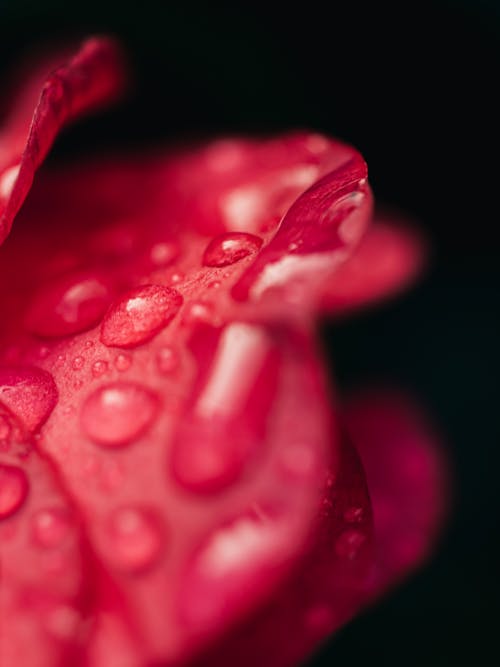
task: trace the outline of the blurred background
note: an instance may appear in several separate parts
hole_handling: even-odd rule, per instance
[[[110,1],[0,0],[0,75],[33,44],[63,41],[97,31],[113,32],[124,41],[135,69],[136,85],[129,104],[79,125],[58,142],[57,157],[99,149],[162,144],[197,135],[281,131],[292,128],[310,128],[337,136],[357,146],[367,159],[376,199],[397,206],[419,220],[434,246],[432,265],[422,283],[400,299],[335,326],[325,324],[321,331],[342,389],[381,382],[407,389],[430,413],[447,442],[455,470],[455,499],[451,521],[433,562],[373,609],[366,612],[330,641],[308,665],[346,667],[370,664],[392,667],[463,665],[484,667],[500,663],[497,634],[500,608],[500,435],[497,398],[500,262],[497,240],[498,212],[498,104],[496,97],[500,75],[500,3],[493,0],[377,2],[330,2],[327,8],[313,0],[292,7],[257,1],[225,5]]]

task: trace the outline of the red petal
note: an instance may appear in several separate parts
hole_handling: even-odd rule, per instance
[[[2,667],[52,667],[73,664],[81,652],[84,638],[83,631],[92,596],[89,555],[83,541],[78,519],[60,488],[53,470],[32,448],[32,444],[21,425],[7,408],[0,403],[0,563],[1,567],[0,608],[0,653],[2,657]]]
[[[339,267],[325,287],[322,304],[324,310],[335,315],[342,314],[378,301],[400,291],[414,281],[422,269],[425,258],[425,243],[416,229],[401,223],[396,216],[378,215],[352,256]]]
[[[352,399],[346,408],[344,418],[348,434],[360,454],[367,476],[369,490],[373,505],[376,542],[376,566],[371,578],[369,596],[376,596],[420,565],[433,549],[448,508],[449,486],[446,463],[440,442],[412,402],[395,392],[371,391]]]
[[[373,542],[371,509],[363,472],[356,453],[348,443],[344,443],[341,449],[338,474],[328,480],[320,511],[313,526],[311,539],[307,551],[296,565],[290,577],[274,594],[272,600],[202,656],[196,667],[226,667],[237,664],[243,667],[252,667],[257,664],[272,667],[290,667],[301,663],[317,645],[351,617],[365,601],[365,586],[373,564]]]
[[[105,667],[115,660],[134,665],[168,661],[184,663],[212,646],[214,664],[232,664],[230,658],[253,665],[267,655],[269,665],[290,664],[305,655],[317,640],[346,620],[365,597],[371,558],[371,516],[363,475],[352,450],[331,440],[332,418],[311,332],[327,283],[358,243],[367,226],[372,205],[364,161],[354,149],[315,135],[301,134],[268,141],[228,140],[167,157],[93,163],[47,174],[36,185],[9,242],[0,250],[1,356],[5,400],[19,419],[36,432],[38,450],[51,459],[80,516],[85,536],[99,561],[91,582],[96,595],[84,663],[91,667]],[[81,111],[112,98],[122,85],[116,50],[108,41],[91,40],[71,62],[48,79],[29,132],[25,113],[17,112],[5,136],[3,238],[29,189],[33,175],[62,124]],[[4,468],[3,511],[19,517],[27,488],[24,476]],[[333,482],[320,517],[317,513],[328,469]],[[293,627],[287,650],[277,646]],[[5,170],[22,165],[11,186],[12,173]],[[224,637],[223,656],[213,646]]]
[[[35,171],[43,161],[61,128],[79,115],[108,103],[119,95],[123,88],[123,66],[118,48],[112,41],[106,38],[94,38],[86,41],[75,55],[69,59],[64,56],[59,60],[53,57],[48,62],[53,70],[44,81],[35,75],[25,88],[18,93],[18,98],[12,105],[5,125],[0,135],[0,245],[4,241],[10,230],[14,217],[19,210],[31,186]]]

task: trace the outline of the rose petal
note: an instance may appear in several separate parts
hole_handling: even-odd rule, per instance
[[[71,664],[81,652],[84,638],[82,632],[92,597],[91,561],[83,539],[79,523],[49,464],[36,453],[23,427],[6,407],[0,403],[0,563],[1,567],[0,606],[0,653],[2,657],[2,667],[50,667]]]
[[[311,333],[314,319],[334,277],[366,231],[372,208],[365,163],[354,148],[305,132],[265,141],[227,140],[163,157],[100,161],[46,174],[36,184],[13,235],[0,252],[0,361],[9,378],[25,369],[54,379],[56,400],[47,405],[21,381],[7,384],[15,390],[9,406],[22,422],[35,410],[38,449],[52,461],[80,516],[86,539],[97,559],[91,581],[95,596],[86,652],[78,657],[89,667],[107,667],[113,660],[127,666],[198,659],[211,646],[213,664],[254,663],[268,656],[268,665],[292,664],[352,614],[365,598],[387,582],[381,574],[367,582],[372,562],[371,515],[362,470],[348,445],[340,452],[323,379]],[[114,97],[122,87],[120,59],[109,40],[89,40],[77,56],[47,80],[30,129],[24,101],[4,133],[5,161],[0,163],[4,206],[0,219],[3,240],[58,129],[74,115]],[[27,488],[23,477],[6,468],[1,510],[19,516]],[[331,483],[320,518],[317,514],[328,469]],[[279,646],[294,627],[287,649]],[[383,288],[395,283],[394,270]],[[353,299],[359,301],[360,288],[353,288]],[[223,638],[223,657],[216,645]]]
[[[344,420],[348,434],[360,455],[366,472],[370,494],[373,505],[376,541],[376,565],[371,577],[368,593],[370,598],[377,596],[388,587],[392,586],[422,563],[433,550],[447,512],[449,501],[449,482],[445,457],[439,440],[411,401],[397,392],[371,390],[351,399],[345,408]]]
[[[79,51],[68,60],[64,57],[55,68],[56,58],[51,58],[50,63],[54,69],[42,83],[35,99],[33,87],[40,85],[37,75],[27,88],[18,94],[18,103],[14,102],[0,137],[0,244],[4,241],[10,230],[14,217],[19,210],[31,186],[35,171],[43,161],[60,129],[67,123],[82,114],[107,104],[118,96],[123,88],[124,78],[120,52],[115,43],[107,38],[92,38],[83,43]],[[32,103],[36,99],[35,107],[27,109],[26,105]]]
[[[371,508],[363,471],[356,453],[346,441],[341,449],[338,473],[328,479],[320,511],[313,526],[307,551],[296,564],[288,579],[274,594],[270,601],[208,651],[192,667],[224,667],[236,664],[250,667],[256,664],[272,667],[290,667],[301,663],[320,643],[349,619],[365,601],[365,586],[373,565],[373,541]]]
[[[356,309],[370,305],[401,291],[413,282],[421,272],[425,260],[426,250],[424,241],[415,228],[403,223],[395,216],[378,214],[355,251],[346,262],[340,265],[324,288],[322,307],[329,314],[342,315]]]

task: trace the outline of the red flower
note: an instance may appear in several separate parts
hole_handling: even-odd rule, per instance
[[[44,80],[37,71],[15,98],[0,137],[0,263],[0,553],[1,557],[0,642],[4,667],[103,666],[138,667],[152,664],[249,665],[291,665],[425,557],[435,538],[443,508],[443,475],[437,447],[422,421],[400,397],[373,393],[335,410],[313,335],[318,314],[339,314],[392,293],[414,278],[422,262],[422,244],[414,231],[382,218],[370,226],[371,199],[365,162],[353,148],[315,134],[295,134],[264,141],[226,139],[180,153],[100,159],[40,173],[22,209],[37,170],[61,127],[73,118],[112,100],[122,91],[125,79],[120,53],[109,39],[91,39],[70,59]],[[7,240],[16,213],[19,219]]]

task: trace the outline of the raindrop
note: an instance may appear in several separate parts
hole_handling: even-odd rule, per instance
[[[58,399],[57,390],[52,377],[48,372],[31,366],[0,366],[0,399],[25,425],[31,432],[46,421],[56,404]]]
[[[84,432],[95,442],[106,447],[117,447],[127,444],[141,436],[151,424],[155,416],[158,405],[157,397],[149,390],[135,383],[114,383],[99,388],[87,398],[83,406],[81,416],[81,422]]]
[[[172,347],[166,346],[160,349],[157,353],[157,358],[156,356],[158,370],[161,374],[168,375],[176,371],[179,366],[179,358],[177,353]]]
[[[97,360],[93,363],[92,368],[92,375],[96,378],[100,377],[107,372],[109,365],[107,361],[103,360]]]
[[[262,245],[262,239],[252,234],[241,232],[232,232],[217,236],[210,242],[205,251],[203,257],[203,265],[213,267],[224,267],[235,263],[247,256],[256,253]]]
[[[174,289],[158,285],[144,285],[132,290],[113,305],[108,311],[102,324],[101,331],[101,340],[106,346],[131,347],[139,345],[151,339],[169,323],[177,313],[182,303],[182,296]]]
[[[114,362],[115,366],[118,371],[123,372],[130,368],[132,362],[132,358],[130,354],[123,353],[119,353],[116,357]]]
[[[65,508],[60,507],[58,508],[49,508],[38,511],[33,517],[32,530],[35,541],[39,546],[46,548],[51,548],[59,546],[68,536],[71,531],[72,524],[70,516],[68,512]]]
[[[83,368],[85,359],[81,356],[78,356],[73,359],[72,366],[73,370],[80,370]]]
[[[31,332],[37,335],[45,337],[61,337],[82,332],[96,325],[102,317],[109,303],[110,291],[107,282],[100,276],[89,273],[79,272],[45,285],[36,294],[28,310],[26,317],[26,325]]]
[[[121,508],[112,515],[109,527],[109,534],[112,546],[112,559],[116,566],[130,572],[137,572],[147,568],[154,564],[161,550],[162,544],[162,533],[157,521],[148,513],[143,510],[134,508]]]
[[[348,529],[341,533],[335,544],[335,552],[339,557],[353,560],[357,555],[362,545],[366,540],[366,536],[358,530],[352,529]]]

